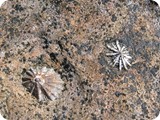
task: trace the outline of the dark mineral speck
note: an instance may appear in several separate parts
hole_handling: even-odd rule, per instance
[[[116,14],[112,15],[112,20],[114,23],[117,19],[118,18],[114,15]]]
[[[16,11],[20,11],[20,12],[24,10],[24,9],[21,5],[17,4],[15,5],[15,9]]]
[[[117,97],[122,96],[120,95],[125,96],[125,94],[118,91],[116,91],[115,94]]]
[[[146,105],[146,103],[144,103],[141,105],[142,110],[146,115],[148,112]]]
[[[108,2],[110,0],[102,0],[100,1],[104,4]]]

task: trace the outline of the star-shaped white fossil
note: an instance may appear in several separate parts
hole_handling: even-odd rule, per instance
[[[122,69],[123,66],[127,71],[127,68],[128,70],[127,65],[131,66],[130,59],[132,58],[129,54],[129,53],[126,48],[125,46],[121,46],[119,42],[120,41],[116,41],[116,43],[112,43],[111,45],[107,45],[108,49],[113,52],[109,53],[108,53],[105,55],[113,57],[113,66],[117,65],[118,64],[120,72]]]

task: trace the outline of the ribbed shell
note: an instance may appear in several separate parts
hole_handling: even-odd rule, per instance
[[[26,72],[23,77],[22,80],[23,81],[22,84],[27,87],[30,91],[32,93],[37,97],[38,97],[39,101],[43,101],[47,99],[45,98],[51,99],[49,100],[54,100],[59,97],[59,96],[63,89],[63,85],[64,83],[61,78],[59,74],[54,71],[54,69],[50,68],[42,67],[44,68],[38,68],[34,69],[32,68],[27,71]]]
[[[116,41],[116,43],[112,43],[111,45],[107,45],[107,47],[111,52],[110,53],[106,53],[107,56],[112,56],[113,58],[113,66],[118,65],[119,66],[119,70],[121,71],[123,67],[127,70],[127,68],[128,70],[127,65],[131,66],[130,59],[132,59],[132,58],[129,54],[129,52],[125,46],[124,45],[120,45],[119,41]]]

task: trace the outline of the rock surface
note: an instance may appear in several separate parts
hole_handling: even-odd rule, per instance
[[[21,0],[9,0],[0,9],[0,96],[0,113],[9,120],[67,120],[135,120],[151,120],[157,116],[160,110],[160,9],[157,4],[148,0],[97,0]],[[25,70],[36,66],[44,66],[53,68],[61,77],[64,82],[64,89],[60,98],[53,101],[40,102],[26,90],[22,84],[22,78]],[[126,45],[132,57],[132,65],[128,70],[124,70],[119,71],[117,66],[113,67],[110,64],[110,59],[106,55],[107,49],[106,45],[117,40]]]

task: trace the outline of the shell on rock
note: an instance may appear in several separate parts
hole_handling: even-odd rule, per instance
[[[123,67],[127,70],[128,69],[127,65],[130,66],[131,66],[130,59],[132,59],[132,58],[129,54],[129,52],[126,47],[127,46],[121,45],[120,44],[118,40],[116,42],[111,44],[112,45],[107,44],[107,48],[112,52],[106,53],[107,56],[111,56],[113,59],[112,63],[113,61],[113,66],[117,65],[119,66],[119,70],[121,71]]]
[[[37,68],[35,69],[31,68],[27,71],[25,73],[23,77],[22,78],[22,84],[26,87],[27,87],[30,92],[40,100],[38,101],[45,101],[47,99],[54,100],[59,97],[59,96],[63,89],[63,85],[64,83],[61,78],[59,74],[55,72],[53,68],[48,68],[44,67],[42,68]]]

